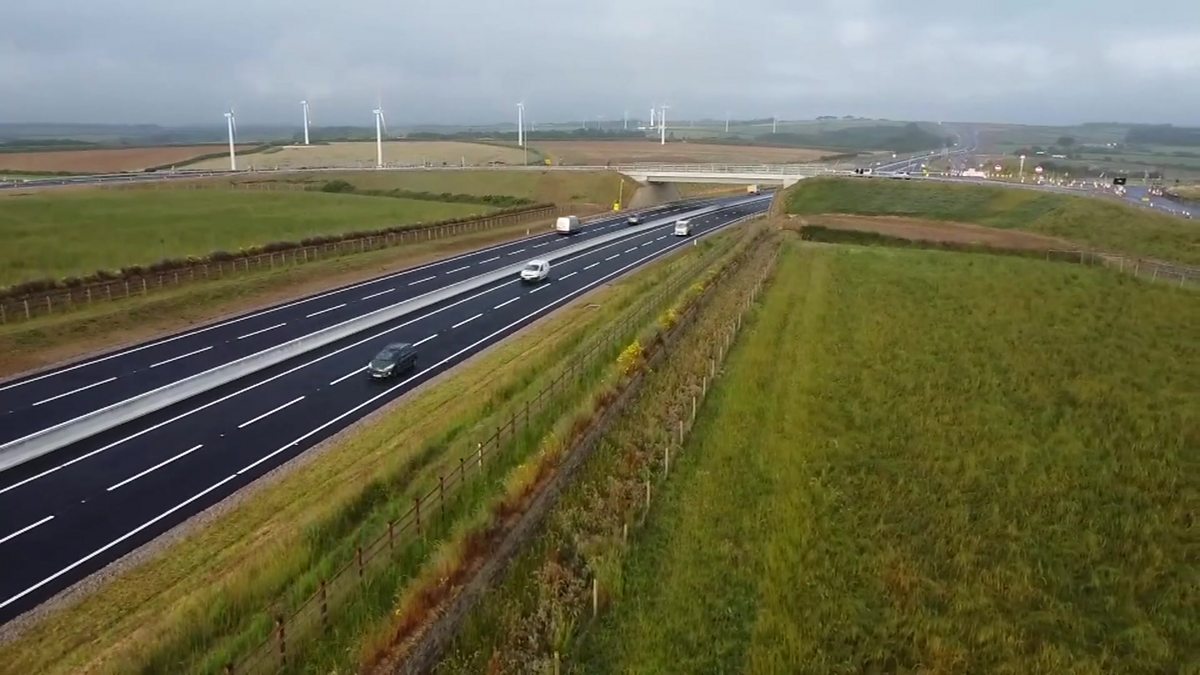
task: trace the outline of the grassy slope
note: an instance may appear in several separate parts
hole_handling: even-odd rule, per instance
[[[151,189],[106,191],[92,190],[13,196],[0,198],[0,235],[6,243],[0,254],[0,286],[33,278],[85,274],[99,269],[149,263],[167,257],[180,257],[314,235],[367,229],[485,213],[491,210],[486,206],[318,193],[255,193],[239,191]]]
[[[1193,295],[1093,270],[1023,260],[940,253],[792,248],[757,320],[735,352],[626,575],[625,599],[581,651],[589,670],[629,672],[893,672],[1167,672],[1196,659],[1200,649],[1195,541],[1189,534],[1198,499],[1196,467],[1199,315]]]
[[[997,228],[1020,229],[1071,240],[1099,249],[1148,256],[1192,264],[1200,264],[1200,227],[1193,222],[1104,200],[1009,188],[955,185],[933,182],[848,179],[820,179],[800,182],[787,197],[787,210],[793,214],[842,213],[909,216],[974,223]]]

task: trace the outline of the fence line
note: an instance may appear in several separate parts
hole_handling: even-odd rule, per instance
[[[1200,286],[1200,268],[1186,266],[1110,253],[1079,250],[1047,250],[1045,260],[1055,260],[1116,269],[1121,272],[1131,274],[1136,277],[1154,281],[1175,284],[1181,287],[1189,287]]]
[[[460,456],[441,465],[437,480],[425,494],[414,497],[410,507],[387,525],[373,540],[357,547],[354,556],[328,577],[320,579],[317,588],[291,613],[272,612],[273,631],[239,662],[226,664],[224,672],[230,674],[274,672],[288,665],[289,645],[318,631],[325,632],[331,629],[330,612],[346,602],[357,587],[367,583],[371,571],[387,564],[393,553],[427,535],[431,526],[443,524],[447,506],[455,506],[458,491],[471,479],[486,474],[485,461],[494,458],[518,437],[556,398],[555,394],[574,386],[584,371],[597,365],[603,349],[617,347],[656,310],[683,288],[705,264],[700,260],[635,305],[621,321],[594,338],[581,356],[572,356],[567,366],[534,396],[512,408],[508,416],[488,437]],[[689,305],[687,313],[691,317],[703,299],[702,295]],[[718,278],[725,276],[737,261],[727,261]],[[685,323],[681,318],[675,330]]]
[[[469,233],[480,232],[498,227],[535,221],[559,214],[563,209],[552,205],[433,226],[416,226],[399,231],[240,257],[199,263],[151,274],[0,300],[0,324],[21,321],[56,313],[64,313],[99,302],[108,302],[200,281],[226,278],[234,274],[298,265],[343,255],[383,249],[408,243],[426,242]]]

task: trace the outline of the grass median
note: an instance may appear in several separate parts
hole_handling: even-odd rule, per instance
[[[144,563],[127,570],[73,606],[46,615],[13,642],[0,646],[0,662],[23,672],[206,672],[219,670],[261,641],[270,629],[269,606],[283,612],[308,595],[317,580],[353,555],[356,544],[375,535],[386,520],[410,505],[414,492],[423,492],[441,469],[506,419],[512,408],[542,387],[551,374],[575,357],[580,344],[636,307],[671,277],[690,274],[719,254],[723,244],[705,242],[624,280],[598,289],[500,345],[351,430],[275,480],[264,481],[236,503]],[[347,646],[380,605],[389,607],[394,589],[400,587],[437,541],[431,538],[370,586],[371,592],[346,609],[344,626],[331,641],[318,644],[313,659],[345,662]],[[500,486],[491,479],[481,485],[478,499]],[[528,446],[505,461],[519,462]],[[439,536],[455,525],[453,516]],[[468,500],[459,515],[470,512]]]
[[[1193,516],[1197,507],[1196,341],[1200,320],[1192,293],[1143,283],[1106,271],[1019,259],[944,253],[793,245],[787,250],[762,308],[735,349],[637,549],[623,569],[623,589],[597,630],[569,649],[578,672],[939,672],[1152,673],[1186,671],[1200,649]]]

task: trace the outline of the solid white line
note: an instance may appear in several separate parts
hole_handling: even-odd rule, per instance
[[[114,376],[107,379],[66,392],[37,402],[32,404],[35,407],[73,394],[111,382],[118,378]]]
[[[200,349],[178,356],[156,363],[150,365],[149,368],[154,368],[197,354],[207,351],[212,349],[214,347],[211,346]]]
[[[366,367],[362,367],[353,371],[330,382],[329,386],[335,385],[366,370]]]
[[[6,607],[19,599],[117,545],[173,513],[237,477],[236,474],[227,477],[168,510],[162,513],[89,554],[0,603],[0,608]]]
[[[571,277],[577,274],[577,272],[572,272],[558,278],[560,281]]]
[[[392,288],[382,291],[366,296],[360,299],[362,300],[366,300],[374,298],[392,292],[396,290],[396,288]]]
[[[0,545],[16,537],[41,525],[55,518],[51,515],[6,536],[0,539]]]
[[[589,270],[599,265],[601,263],[597,262],[592,264],[585,267],[584,270]]]
[[[162,467],[203,447],[203,444],[199,444],[168,459],[106,489],[106,491],[112,491],[121,487]]]
[[[437,337],[437,333],[432,335],[417,342],[412,345],[413,347],[417,347],[422,345],[432,340]]]
[[[301,396],[281,405],[276,408],[243,423],[237,426],[240,429],[246,427],[294,404],[304,399],[306,396]]]
[[[610,261],[620,256],[620,254],[619,253],[608,257],[603,260],[605,261]]]
[[[309,318],[345,307],[347,303],[344,303],[334,306],[308,314],[307,314],[305,318]]]
[[[456,324],[452,325],[451,329],[456,329],[482,316],[482,313],[473,316],[463,321]]]
[[[516,255],[525,251],[527,249],[523,248],[522,248],[515,251],[513,251],[507,254],[510,256]]]
[[[520,297],[518,296],[504,302],[496,306],[492,309],[499,309],[520,299]]]
[[[436,279],[436,276],[431,276],[412,282],[408,283],[408,286],[412,286]]]
[[[500,256],[495,256],[497,257],[489,258],[480,262],[480,264],[491,262],[498,260],[500,260]]]
[[[235,339],[240,340],[255,336],[278,328],[286,325],[286,322],[263,329],[244,335],[238,337]]]
[[[465,270],[470,269],[470,265],[465,266],[461,267],[442,273],[445,275],[456,273]]]

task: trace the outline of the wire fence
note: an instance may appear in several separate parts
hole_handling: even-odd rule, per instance
[[[195,263],[182,268],[0,300],[0,324],[24,321],[51,314],[71,312],[97,303],[114,301],[193,283],[227,278],[234,275],[299,265],[340,256],[378,250],[401,245],[425,242],[545,219],[563,213],[562,207],[546,205],[529,209],[439,225],[414,227],[398,231],[253,255]]]
[[[1177,285],[1181,287],[1200,287],[1200,268],[1126,256],[1117,254],[1078,250],[1051,250],[1046,252],[1046,259],[1070,262],[1087,265],[1103,266],[1147,280]]]
[[[353,556],[326,578],[321,578],[315,591],[290,612],[270,612],[273,627],[270,633],[240,661],[228,663],[223,671],[228,674],[271,673],[287,667],[300,651],[295,644],[332,630],[331,615],[368,585],[371,576],[429,534],[431,526],[440,528],[446,524],[447,510],[455,509],[463,486],[487,474],[505,448],[516,448],[519,437],[557,402],[565,400],[564,393],[579,386],[581,375],[608,360],[610,353],[622,345],[689,282],[707,261],[702,259],[677,274],[651,294],[640,299],[621,320],[590,340],[579,356],[572,355],[567,366],[534,396],[509,409],[507,417],[490,435],[459,456],[442,464],[436,480],[427,490],[412,497],[411,506],[370,540],[356,547]],[[685,314],[690,315],[703,300],[703,295],[693,302]],[[684,324],[682,316],[673,333]]]

